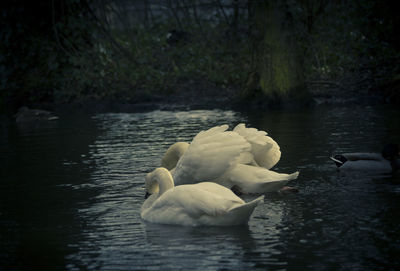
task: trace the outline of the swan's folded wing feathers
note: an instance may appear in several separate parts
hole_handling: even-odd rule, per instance
[[[257,163],[261,166],[265,168],[270,169],[278,163],[281,157],[281,153],[279,145],[270,137],[266,136],[264,143],[265,141],[266,145],[252,144],[254,158]]]
[[[238,124],[233,130],[234,132],[238,133],[244,137],[251,143],[257,143],[255,144],[265,145],[265,139],[267,136],[267,132],[253,128],[249,128],[245,127],[245,124],[241,123],[242,124]]]
[[[206,191],[224,198],[232,200],[234,202],[241,203],[245,203],[242,199],[232,192],[232,190],[213,182],[203,182],[195,185],[196,188]]]
[[[245,138],[251,144],[252,148],[252,153],[257,164],[268,169],[272,168],[275,165],[279,162],[281,155],[280,147],[271,137],[267,136],[267,132],[259,130],[255,128],[246,128],[244,124],[242,123],[236,126],[233,130]]]
[[[234,206],[245,203],[240,198],[230,197],[224,197],[224,195],[219,195],[214,192],[212,188],[208,190],[203,187],[196,187],[197,185],[190,185],[178,186],[173,189],[164,193],[155,203],[151,208],[158,208],[176,210],[179,214],[180,210],[193,218],[197,218],[204,215],[215,216],[225,214]]]
[[[229,177],[232,184],[238,186],[245,193],[261,193],[275,191],[283,186],[290,180],[296,179],[299,173],[297,172],[291,174],[279,173],[269,170],[264,168],[238,164],[233,168],[229,172]]]
[[[289,179],[291,180],[297,178],[298,172],[292,174],[280,173],[263,168],[246,165],[238,164],[230,171],[230,177],[233,182],[253,183],[268,182],[273,181],[277,181]]]
[[[178,163],[174,171],[173,177],[176,185],[191,183],[197,183],[203,181],[208,181],[213,180],[222,175],[231,165],[237,159],[243,155],[242,159],[246,158],[242,153],[251,151],[251,145],[243,137],[236,133],[231,131],[226,131],[227,127],[218,126],[219,129],[211,128],[212,129],[200,133],[194,138],[189,147]]]
[[[229,128],[229,126],[225,124],[226,125],[216,126],[207,130],[202,131],[197,134],[194,138],[193,141],[196,140],[204,140],[211,137],[213,135],[221,133],[225,131]]]

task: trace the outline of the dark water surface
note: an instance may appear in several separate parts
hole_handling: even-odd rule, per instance
[[[337,172],[328,158],[333,152],[356,151],[379,151],[385,142],[400,141],[400,115],[398,109],[359,106],[334,108],[321,106],[310,110],[258,112],[249,113],[213,110],[177,112],[155,111],[146,113],[82,115],[63,114],[58,121],[44,124],[18,125],[4,118],[0,122],[0,270],[270,270],[399,270],[400,266],[400,177],[348,175]],[[160,164],[161,156],[169,145],[177,141],[189,141],[198,131],[227,122],[231,127],[244,121],[249,126],[265,130],[281,145],[282,157],[275,170],[287,173],[300,170],[300,177],[289,184],[299,188],[299,193],[287,195],[268,193],[263,204],[257,208],[247,227],[205,227],[195,228],[149,224],[140,219],[140,208],[144,200],[144,175]]]

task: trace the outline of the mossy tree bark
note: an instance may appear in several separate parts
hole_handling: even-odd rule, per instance
[[[302,52],[295,39],[293,19],[290,13],[289,8],[285,0],[278,1],[268,0],[263,1],[252,1],[251,7],[253,15],[252,34],[253,49],[252,70],[248,79],[245,91],[245,96],[249,97],[262,96],[272,102],[299,101],[306,101],[309,97],[306,87],[303,72]]]

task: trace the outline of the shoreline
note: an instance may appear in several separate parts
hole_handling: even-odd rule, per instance
[[[356,92],[352,91],[339,91],[335,90],[322,92],[310,91],[310,99],[307,101],[291,101],[287,99],[282,101],[269,100],[265,97],[258,99],[257,97],[244,99],[239,99],[237,93],[239,92],[237,88],[222,88],[215,86],[209,88],[200,88],[184,89],[171,93],[160,95],[143,95],[134,99],[125,99],[117,98],[97,100],[95,99],[83,99],[69,103],[59,103],[53,102],[36,103],[20,106],[27,106],[32,109],[42,109],[57,112],[68,112],[103,113],[111,112],[120,113],[128,113],[145,112],[157,110],[209,110],[213,109],[247,111],[252,110],[291,109],[306,108],[324,105],[330,106],[369,105],[394,105],[384,97],[383,93],[376,91],[371,92],[360,91]],[[13,116],[19,109],[10,105],[0,112],[6,115]]]

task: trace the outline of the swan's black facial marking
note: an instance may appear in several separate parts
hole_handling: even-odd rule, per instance
[[[146,199],[150,196],[152,195],[146,191],[145,197],[144,198]]]

